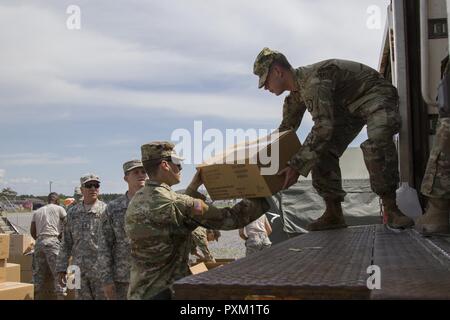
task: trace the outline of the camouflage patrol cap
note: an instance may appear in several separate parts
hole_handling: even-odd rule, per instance
[[[275,60],[280,60],[288,64],[289,63],[286,57],[281,53],[270,49],[266,47],[259,53],[254,63],[254,69],[253,71],[255,75],[259,76],[259,88],[261,89],[265,84],[270,68],[272,64]]]
[[[157,160],[165,158],[171,157],[172,161],[177,164],[184,160],[183,158],[179,157],[176,153],[174,149],[175,145],[170,142],[166,141],[154,141],[141,146],[142,161]]]
[[[132,160],[127,162],[126,161],[123,165],[123,169],[124,173],[125,174],[130,171],[136,168],[144,167],[141,160]]]
[[[90,181],[95,181],[100,182],[100,178],[97,175],[93,174],[85,174],[87,175],[83,175],[80,179],[80,183],[82,187],[85,183],[86,183]]]

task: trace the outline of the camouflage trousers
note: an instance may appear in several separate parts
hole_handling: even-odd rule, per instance
[[[265,234],[260,233],[262,234],[256,234],[248,239],[247,239],[245,243],[246,249],[246,256],[248,256],[255,253],[271,247],[271,243],[268,236]]]
[[[115,282],[114,285],[115,283],[116,294],[117,300],[127,300],[127,296],[128,292],[129,284],[128,282]]]
[[[322,198],[326,199],[343,201],[346,194],[342,187],[341,172],[339,165],[339,159],[352,141],[356,138],[365,125],[367,125],[368,140],[361,144],[365,163],[369,173],[371,188],[378,196],[395,193],[399,179],[397,150],[392,137],[399,131],[401,122],[398,110],[398,98],[395,92],[386,92],[386,93],[358,108],[351,113],[347,111],[335,112],[333,135],[327,146],[326,151],[322,153],[312,170],[312,178],[314,187]]]
[[[56,262],[60,247],[60,242],[57,237],[42,236],[37,239],[34,250],[33,261],[33,280],[35,292],[35,300],[48,299],[53,296],[62,296],[62,287],[59,285],[56,270]]]
[[[429,159],[422,184],[421,193],[431,198],[450,199],[450,117],[440,118],[434,144]]]
[[[104,295],[102,286],[100,280],[95,273],[90,270],[87,272],[83,272],[83,267],[80,267],[81,274],[80,276],[81,280],[80,289],[76,290],[76,300],[105,300],[106,298]]]

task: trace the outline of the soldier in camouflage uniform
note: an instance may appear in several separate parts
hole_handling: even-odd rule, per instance
[[[341,204],[346,194],[342,187],[339,159],[349,145],[363,128],[367,124],[368,140],[361,145],[369,174],[372,190],[381,197],[388,224],[395,229],[413,226],[413,220],[405,216],[396,206],[396,191],[399,180],[397,152],[392,137],[399,131],[400,119],[398,108],[398,95],[396,89],[375,70],[360,63],[334,59],[295,69],[289,63],[284,55],[265,47],[257,57],[254,66],[254,72],[259,78],[259,88],[263,87],[278,96],[287,90],[291,93],[286,97],[283,108],[283,120],[279,127],[280,131],[291,129],[295,131],[299,128],[306,109],[311,113],[314,125],[311,131],[298,153],[291,159],[287,168],[279,173],[285,176],[285,189],[296,183],[300,175],[305,176],[312,172],[313,185],[325,201],[326,209],[323,216],[309,225],[307,229],[314,231],[347,227],[342,212]]]
[[[106,208],[106,204],[98,199],[100,183],[99,177],[93,174],[84,175],[80,180],[82,193],[84,200],[69,209],[67,217],[67,222],[64,229],[62,243],[57,262],[57,270],[59,274],[59,279],[61,284],[65,284],[66,273],[69,259],[72,255],[72,265],[80,267],[81,284],[81,288],[76,291],[77,299],[82,300],[95,300],[104,299],[104,297],[98,273],[97,262],[99,226],[101,217],[104,213]]]
[[[33,281],[36,300],[47,299],[51,297],[63,299],[62,288],[59,284],[57,277],[56,264],[57,257],[60,249],[60,241],[59,237],[63,228],[63,224],[65,223],[67,214],[63,207],[58,205],[59,195],[51,192],[48,196],[48,205],[40,208],[34,212],[30,228],[30,232],[32,236],[36,241],[34,248],[33,261]],[[45,285],[49,278],[54,282],[53,288],[45,288]],[[45,293],[45,290],[49,290],[53,291]]]
[[[220,235],[220,231],[216,230],[208,230],[202,227],[197,227],[192,233],[192,246],[191,253],[201,259],[206,261],[215,262],[214,258],[208,247],[208,242],[213,241],[218,241]],[[200,249],[203,256],[199,255],[196,248]]]
[[[203,184],[198,170],[187,189],[185,195],[175,193],[170,186],[180,183],[181,159],[173,152],[174,144],[167,142],[154,142],[141,146],[142,162],[150,178],[144,187],[136,193],[129,205],[126,215],[125,231],[131,240],[131,267],[130,284],[128,299],[171,299],[171,285],[177,280],[189,275],[188,262],[192,239],[192,231],[201,226],[212,229],[230,230],[242,227],[256,219],[269,209],[269,205],[266,199],[261,198],[242,201],[233,207],[220,209],[205,204],[203,195],[196,190]]]
[[[428,207],[425,214],[416,221],[416,229],[420,232],[426,234],[450,234],[449,220],[450,204],[450,108],[449,104],[450,76],[449,58],[447,57],[443,62],[442,82],[439,89],[438,99],[439,113],[439,122],[434,143],[430,156],[422,184],[421,193],[428,197]]]
[[[130,253],[131,251],[129,238],[126,236],[124,227],[125,219],[125,215],[129,202],[137,191],[144,186],[148,177],[140,160],[132,160],[123,164],[124,178],[128,185],[128,191],[123,195],[108,204],[105,213],[102,217],[100,226],[98,250],[98,265],[100,273],[100,277],[103,287],[104,294],[108,300],[126,300],[129,286],[130,262]]]

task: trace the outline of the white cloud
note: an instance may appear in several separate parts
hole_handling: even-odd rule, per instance
[[[73,152],[83,155],[82,148],[95,147],[103,138],[93,141],[80,139],[76,132],[64,132],[60,134],[68,142],[52,149],[56,153],[49,153],[39,145],[42,134],[28,138],[25,123],[52,125],[53,121],[67,123],[72,122],[83,129],[83,120],[98,121],[103,135],[112,137],[111,145],[126,145],[134,142],[116,138],[116,127],[103,125],[108,121],[120,124],[121,115],[145,114],[150,125],[155,114],[160,118],[177,118],[179,124],[186,117],[202,119],[207,117],[231,120],[246,120],[256,125],[262,121],[276,126],[281,117],[282,98],[256,89],[257,79],[252,73],[254,58],[263,47],[267,46],[284,52],[295,67],[332,57],[358,60],[376,68],[382,39],[381,32],[366,29],[367,7],[372,4],[384,6],[388,0],[347,0],[343,1],[323,0],[245,0],[190,0],[140,1],[76,0],[82,11],[82,30],[69,32],[66,27],[66,8],[72,1],[50,0],[26,0],[0,1],[0,38],[2,42],[0,72],[0,123],[10,126],[17,124],[10,135],[24,138],[24,150],[43,152],[20,154],[6,142],[1,143],[4,156],[0,156],[0,166],[16,179],[22,175],[33,177],[36,166],[59,165],[58,170],[66,169],[65,164],[84,164],[89,162],[83,156],[69,157],[67,148],[74,148]],[[39,168],[41,185],[21,185],[20,192],[45,194],[48,189],[44,186],[48,176],[56,176],[71,194],[77,182],[72,180],[78,174]],[[302,126],[302,133],[311,127],[311,118],[306,114]],[[116,187],[105,185],[103,191],[120,190],[122,181],[119,176]],[[100,160],[103,149],[97,148],[89,155]],[[121,130],[135,124],[127,118]],[[104,176],[114,177],[114,173],[105,171]],[[28,147],[38,141],[36,149]],[[112,156],[111,161],[123,161]],[[149,135],[159,134],[150,129]]]
[[[0,169],[0,183],[3,183],[3,180],[5,176],[5,172],[7,172],[3,169]]]
[[[119,138],[115,138],[117,139],[111,139],[107,141],[103,144],[101,146],[111,147],[112,146],[120,146],[135,145],[136,143],[137,142],[133,139]]]
[[[10,184],[16,185],[19,184],[35,184],[39,183],[39,181],[33,178],[25,177],[21,177],[23,178],[14,178],[8,179],[7,183]]]
[[[73,157],[60,156],[55,154],[49,153],[17,153],[19,154],[0,155],[0,162],[6,165],[15,166],[23,166],[46,165],[58,165],[79,164],[83,164],[88,163],[88,160],[82,157],[77,156]]]
[[[11,117],[18,116],[17,107],[28,115],[38,109],[50,108],[54,111],[44,115],[57,120],[67,120],[95,110],[142,108],[173,113],[219,117],[231,119],[238,113],[242,119],[268,120],[280,115],[280,110],[274,104],[280,105],[281,101],[256,90],[256,77],[252,75],[252,65],[255,56],[264,45],[284,51],[295,65],[306,64],[325,58],[336,57],[353,58],[376,66],[381,42],[380,34],[366,29],[366,7],[358,1],[346,1],[347,5],[330,1],[317,2],[290,0],[279,2],[259,0],[237,1],[209,1],[207,6],[203,0],[173,1],[145,2],[131,1],[129,5],[114,5],[105,1],[92,2],[80,1],[83,23],[80,31],[68,31],[65,24],[66,13],[54,0],[40,5],[0,6],[0,37],[2,41],[1,60],[9,62],[1,65],[0,92],[0,107]],[[76,113],[61,110],[61,106],[76,107]]]
[[[80,143],[77,143],[73,144],[67,145],[67,148],[73,148],[80,149],[85,148],[88,146],[85,144]]]

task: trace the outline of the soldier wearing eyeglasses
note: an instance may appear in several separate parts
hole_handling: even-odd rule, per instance
[[[129,204],[125,218],[125,230],[131,241],[131,262],[130,285],[128,293],[128,299],[170,299],[172,295],[172,284],[179,279],[189,275],[188,260],[192,245],[192,231],[201,225],[208,229],[225,230],[237,229],[245,226],[260,216],[270,208],[266,198],[244,200],[233,207],[219,209],[204,202],[205,197],[196,190],[203,184],[199,170],[187,188],[186,194],[179,194],[172,190],[172,186],[178,184],[181,180],[181,158],[175,153],[173,144],[169,142],[156,142],[145,144],[141,148],[143,165],[149,177],[144,187],[137,192]]]
[[[99,273],[97,265],[98,242],[100,218],[104,213],[106,208],[106,204],[98,199],[100,188],[100,178],[94,174],[87,174],[80,178],[81,191],[83,196],[83,201],[70,208],[68,212],[67,222],[64,229],[62,242],[57,261],[57,269],[59,280],[61,285],[65,284],[66,272],[68,265],[69,257],[72,257],[72,265],[78,266],[80,270],[81,284],[81,288],[75,292],[78,300],[94,300],[105,299],[98,274]]]

